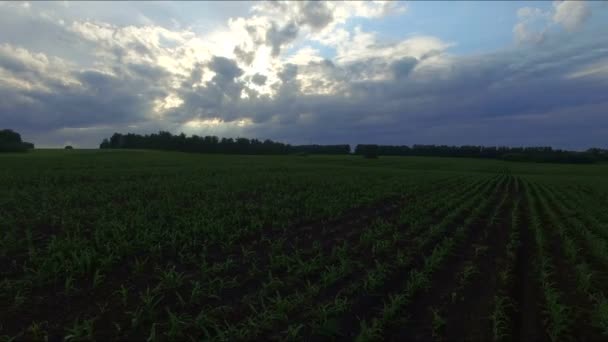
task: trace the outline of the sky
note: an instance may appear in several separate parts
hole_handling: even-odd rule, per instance
[[[38,147],[60,147],[68,144],[83,148],[93,148],[115,132],[149,134],[161,130],[177,133],[270,139],[293,144],[347,144],[368,143],[405,145],[424,144],[507,146],[547,146],[577,150],[593,147],[608,148],[608,1],[482,1],[476,2],[458,1],[250,2],[138,2],[95,2],[91,1],[23,2],[0,1],[0,128],[11,128]]]

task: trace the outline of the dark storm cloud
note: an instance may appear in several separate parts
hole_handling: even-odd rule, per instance
[[[266,83],[267,77],[261,74],[257,73],[258,74],[253,75],[251,80],[254,84],[259,85],[263,85]]]
[[[147,64],[125,63],[124,65],[116,67],[114,69],[116,73],[120,73],[119,70],[123,70],[130,73],[138,79],[153,80],[162,80],[167,78],[171,75],[166,69],[151,65]]]
[[[306,25],[310,26],[314,30],[320,30],[326,27],[333,19],[333,15],[331,11],[327,6],[326,2],[316,1],[304,1],[299,3],[299,11],[300,15],[299,24],[302,25]]]
[[[247,65],[249,65],[253,62],[255,55],[255,51],[246,51],[238,46],[234,48],[234,53],[237,58],[238,59]]]
[[[291,22],[282,27],[279,28],[278,25],[273,22],[271,27],[266,33],[266,44],[272,47],[272,55],[276,57],[280,54],[281,48],[282,46],[291,42],[297,37],[299,29],[295,23]]]
[[[243,74],[243,70],[239,68],[236,62],[230,59],[223,57],[214,56],[209,64],[210,69],[215,72],[217,77],[223,80],[232,81]]]
[[[407,77],[409,74],[418,63],[418,59],[411,57],[405,57],[392,63],[391,67],[393,74],[394,78],[400,78]]]
[[[72,75],[82,84],[78,86],[68,86],[55,82],[49,82],[45,85],[52,87],[51,92],[42,89],[18,91],[10,88],[0,88],[1,95],[4,99],[0,105],[0,115],[4,118],[3,122],[11,127],[44,130],[50,130],[68,127],[84,127],[114,124],[127,124],[146,119],[146,115],[151,112],[150,98],[164,95],[163,89],[144,88],[144,79],[130,80],[109,75],[94,71],[83,71]]]
[[[245,28],[256,45],[261,45],[263,44],[272,48],[272,56],[276,57],[281,53],[282,47],[292,42],[297,38],[303,27],[309,28],[313,32],[317,32],[328,26],[334,19],[332,11],[325,2],[317,1],[300,1],[291,3],[274,1],[270,1],[260,4],[259,8],[269,9],[274,13],[269,19],[268,23],[269,27],[263,29],[250,25],[246,25]],[[238,59],[248,64],[252,52],[246,52],[238,46],[234,51]],[[284,19],[288,22],[281,23]]]
[[[289,63],[285,65],[284,66],[283,70],[279,73],[279,77],[283,83],[289,82],[295,79],[297,75],[298,70],[297,69],[297,65]]]
[[[182,81],[181,85],[181,89],[192,89],[193,86],[201,81],[203,76],[203,69],[204,65],[201,63],[197,63],[195,64],[194,64],[189,77]]]
[[[165,97],[168,73],[163,69],[145,64],[127,63],[110,67],[111,73],[92,69],[73,69],[69,65],[40,53],[31,53],[27,50],[0,44],[0,75],[5,75],[0,80],[0,120],[3,126],[43,136],[50,132],[68,128],[90,128],[110,126],[124,126],[148,120],[154,99]]]
[[[193,118],[208,118],[222,116],[231,119],[238,117],[238,114],[230,111],[234,103],[238,102],[244,85],[236,79],[243,74],[243,70],[237,66],[236,61],[223,57],[215,56],[205,65],[215,74],[210,81],[206,82],[205,87],[192,88],[192,83],[200,81],[204,65],[197,65],[193,70],[189,78],[190,81],[183,82],[178,95],[183,99],[184,104],[175,110],[172,110],[168,116],[175,122],[185,122]]]
[[[314,31],[321,30],[331,23],[334,18],[332,11],[324,1],[312,1],[300,1],[293,3],[274,1],[265,2],[262,6],[270,8],[278,16],[293,16],[296,25],[301,26],[308,26]]]
[[[13,56],[6,54],[0,54],[0,68],[2,68],[16,74],[24,74],[32,72],[25,64],[24,62],[15,56]]]
[[[207,90],[211,93],[206,96],[217,96],[221,100],[223,95],[234,101],[237,101],[243,88],[242,83],[236,81],[236,78],[241,76],[243,74],[243,70],[239,68],[235,61],[229,59],[224,57],[220,57],[214,56],[208,66],[216,74],[208,85]]]
[[[250,134],[303,142],[312,137],[318,142],[350,142],[488,144],[551,144],[558,147],[575,148],[604,144],[600,134],[586,134],[608,125],[608,117],[601,114],[608,111],[605,90],[608,85],[607,77],[570,77],[570,75],[600,58],[608,58],[608,52],[595,40],[564,47],[556,39],[547,53],[547,46],[538,48],[507,50],[496,53],[466,57],[449,57],[448,67],[425,71],[424,64],[413,58],[404,58],[392,63],[377,63],[393,76],[382,80],[346,81],[342,91],[329,95],[303,95],[298,75],[323,64],[328,75],[352,75],[348,66],[338,66],[322,62],[312,62],[305,66],[286,65],[279,77],[282,81],[275,99],[240,100],[226,108],[231,114],[225,118],[235,119],[235,111],[259,124],[248,129]]]

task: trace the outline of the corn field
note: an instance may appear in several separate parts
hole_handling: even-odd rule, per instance
[[[608,165],[562,165],[425,157],[384,157],[374,160],[351,156],[232,156],[143,151],[51,151],[0,155],[0,340],[99,340],[193,341],[310,340],[438,340],[608,340]]]

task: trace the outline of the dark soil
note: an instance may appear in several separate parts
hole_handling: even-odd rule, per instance
[[[444,262],[441,269],[433,274],[431,286],[427,291],[416,296],[406,310],[407,320],[402,326],[388,328],[386,334],[387,338],[393,341],[426,341],[440,339],[444,336],[448,340],[460,340],[469,333],[465,324],[469,319],[475,319],[467,314],[471,308],[470,303],[463,303],[456,305],[446,313],[446,309],[451,301],[451,296],[457,285],[457,277],[465,262],[473,257],[476,245],[488,245],[484,241],[489,235],[483,234],[486,229],[490,212],[486,213],[471,225],[465,241],[459,246],[454,254]],[[434,311],[447,322],[439,331],[434,331],[433,326]],[[494,194],[489,209],[493,210],[499,203],[502,192],[498,191]],[[502,191],[508,191],[504,187]],[[488,274],[479,273],[483,276]]]
[[[512,297],[516,307],[515,314],[512,320],[514,323],[514,332],[510,335],[522,341],[546,341],[548,338],[542,324],[542,295],[538,278],[538,270],[536,244],[532,229],[529,225],[531,219],[528,207],[528,200],[524,195],[521,204],[521,209],[520,221],[522,226],[520,232],[521,243],[519,248],[515,270],[515,279]]]

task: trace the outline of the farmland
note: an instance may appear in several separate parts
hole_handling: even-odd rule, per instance
[[[497,340],[608,340],[608,210],[608,165],[571,165],[516,163],[494,160],[418,157],[382,157],[374,161],[354,156],[233,156],[121,150],[40,151],[0,156],[0,340],[200,340],[223,341],[248,340]]]

